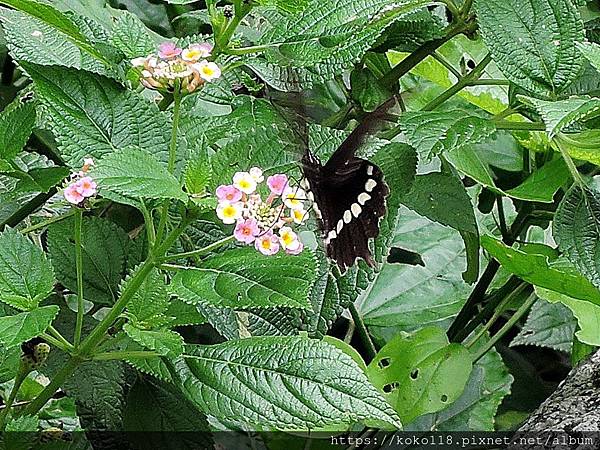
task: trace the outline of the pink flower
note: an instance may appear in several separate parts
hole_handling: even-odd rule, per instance
[[[216,190],[216,194],[219,201],[237,202],[237,201],[241,200],[242,196],[242,192],[234,186],[230,185],[220,185]]]
[[[299,254],[303,251],[304,245],[301,241],[298,240],[298,244],[294,249],[288,248],[286,249],[286,253],[292,255],[297,255]]]
[[[97,184],[93,181],[91,177],[88,176],[80,179],[74,184],[75,190],[82,196],[86,198],[94,196],[96,193]]]
[[[239,241],[248,244],[252,243],[260,232],[260,229],[255,219],[249,218],[243,221],[238,221],[234,231],[234,235],[235,239]]]
[[[84,199],[85,197],[78,192],[76,187],[76,183],[75,183],[68,186],[64,190],[63,194],[66,200],[70,203],[75,205],[79,205]]]
[[[182,49],[178,47],[173,43],[168,41],[160,44],[158,48],[158,54],[160,58],[165,59],[171,59],[180,55],[182,51]]]
[[[284,174],[276,174],[267,178],[267,184],[272,193],[277,195],[281,195],[287,186],[288,184],[288,177]]]
[[[257,237],[255,241],[255,247],[258,251],[267,256],[275,254],[279,251],[280,246],[278,238],[270,231],[261,236]]]

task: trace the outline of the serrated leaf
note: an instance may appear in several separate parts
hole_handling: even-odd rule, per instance
[[[58,184],[68,176],[71,171],[65,167],[46,167],[48,168],[33,169],[26,173],[27,177],[20,179],[15,188],[21,192],[47,192]]]
[[[97,183],[100,195],[105,191],[126,197],[137,199],[176,199],[186,201],[188,196],[183,192],[177,179],[150,153],[139,148],[129,147],[108,154],[98,161],[92,175]]]
[[[522,101],[533,106],[541,116],[546,125],[546,129],[550,139],[564,129],[576,122],[593,118],[600,115],[600,99],[587,96],[572,96],[565,100],[553,101],[548,101],[522,96],[518,96]]]
[[[585,278],[573,268],[549,259],[548,254],[554,252],[551,248],[543,246],[534,248],[529,251],[508,247],[500,241],[486,235],[481,237],[481,244],[494,258],[498,260],[505,269],[522,279],[537,286],[551,290],[579,299],[588,301],[600,306],[600,291]],[[544,249],[545,253],[540,252]]]
[[[181,270],[176,273],[171,284],[171,291],[185,302],[194,304],[198,303],[221,307],[242,308],[282,306],[300,308],[310,308],[308,297],[309,290],[315,280],[317,267],[314,255],[311,251],[307,250],[296,256],[278,254],[266,257],[257,252],[254,248],[247,247],[223,252],[218,255],[211,256],[203,260],[200,267]]]
[[[587,277],[595,286],[600,288],[600,193],[591,188],[582,187],[575,183],[569,190],[561,202],[555,216],[553,224],[553,235],[561,250],[579,271]]]
[[[129,146],[136,146],[148,151],[160,160],[167,161],[168,137],[169,122],[157,107],[136,94],[123,88],[115,82],[104,77],[87,72],[53,66],[40,66],[22,63],[23,67],[34,81],[36,93],[46,108],[48,120],[62,156],[70,166],[77,169],[81,167],[84,157],[91,156],[98,159],[116,150]]]
[[[169,298],[164,277],[158,270],[153,269],[133,295],[127,306],[128,313],[132,316],[134,323],[143,325],[152,326],[152,319],[164,314],[169,306]],[[127,280],[121,290],[125,289],[129,280]]]
[[[204,150],[203,146],[201,150],[197,150],[194,154],[190,156],[184,172],[185,188],[189,194],[204,194],[212,178],[212,170],[208,156]]]
[[[0,115],[0,158],[11,161],[24,147],[32,131],[35,121],[36,115],[34,103],[30,102],[23,104],[17,99],[4,109]]]
[[[154,351],[163,356],[176,357],[180,355],[183,351],[183,338],[177,333],[173,331],[165,329],[159,330],[145,330],[138,328],[130,323],[123,325],[123,329],[129,337],[142,346],[150,350]]]
[[[512,341],[510,346],[523,345],[531,345],[555,349],[567,353],[571,352],[573,336],[576,328],[577,321],[567,307],[559,303],[553,304],[543,300],[538,300],[533,306],[523,327],[518,334]]]
[[[125,361],[130,365],[141,372],[152,376],[160,380],[168,382],[173,382],[173,377],[171,371],[172,364],[165,357],[149,357],[147,358],[126,358]],[[122,333],[125,339],[125,343],[122,347],[124,351],[144,351],[147,349]]]
[[[39,302],[49,296],[54,286],[54,272],[50,263],[40,248],[35,245],[26,237],[14,230],[8,229],[0,234],[0,300],[20,310],[29,310],[35,308]]]
[[[114,22],[112,36],[111,40],[114,46],[123,52],[127,58],[132,59],[138,57],[145,57],[152,53],[156,50],[156,46],[149,31],[137,16],[125,10],[118,17]]]
[[[495,126],[490,120],[471,115],[465,111],[457,110],[439,112],[437,111],[406,112],[401,115],[399,124],[409,143],[418,150],[420,157],[429,160],[434,156],[451,150],[458,151],[464,146],[478,143],[492,135],[495,131]]]
[[[4,383],[14,378],[17,374],[19,367],[19,360],[21,353],[20,347],[14,347],[10,348],[0,347],[0,382]]]
[[[399,335],[386,344],[376,355],[367,368],[367,375],[371,381],[394,407],[403,422],[409,423],[420,415],[434,412],[444,409],[461,395],[471,373],[472,363],[469,351],[459,344],[450,344],[443,329],[435,327],[427,327],[409,336]]]
[[[432,220],[455,229],[460,232],[463,238],[467,255],[467,268],[463,275],[463,279],[469,283],[475,282],[479,275],[479,233],[472,203],[460,179],[451,173],[429,173],[422,175],[417,175],[410,193],[401,200],[403,204],[419,214]]]
[[[480,32],[496,63],[506,77],[517,85],[531,92],[545,97],[557,95],[566,89],[577,76],[582,66],[582,58],[575,44],[584,41],[583,25],[577,10],[571,0],[529,0],[525,2],[518,0],[475,0],[475,6]]]
[[[128,238],[124,231],[113,223],[99,218],[91,217],[85,219],[82,225],[84,298],[97,304],[112,305],[117,294],[120,281],[124,275],[126,251]],[[48,226],[47,242],[49,254],[61,284],[72,291],[77,293],[74,234],[74,223],[71,218]]]
[[[249,425],[286,430],[309,429],[328,425],[341,426],[357,421],[400,427],[399,419],[392,409],[370,384],[362,371],[351,358],[336,348],[323,342],[300,337],[253,337],[211,346],[189,346],[187,354],[177,362],[176,367],[181,380],[181,386],[191,400],[207,413],[221,419],[228,419],[234,410]]]
[[[38,336],[45,331],[57,315],[59,310],[58,306],[52,305],[37,308],[11,316],[0,317],[0,344],[5,348],[9,349]]]
[[[169,323],[169,327],[173,327],[195,325],[199,325],[207,322],[206,318],[199,312],[195,305],[191,305],[182,301],[182,300],[175,298],[170,301],[168,308],[165,315],[173,318]]]
[[[580,42],[582,43],[577,43],[577,47],[583,55],[592,65],[597,71],[600,71],[600,47],[597,43],[591,42]]]

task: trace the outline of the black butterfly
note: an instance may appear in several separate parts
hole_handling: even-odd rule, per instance
[[[385,182],[380,168],[371,162],[354,156],[367,135],[376,128],[387,111],[396,102],[394,97],[367,116],[349,135],[323,166],[319,160],[306,146],[302,160],[303,182],[309,200],[313,201],[313,207],[322,232],[327,256],[335,260],[342,271],[354,264],[357,258],[363,258],[370,267],[375,264],[368,246],[369,239],[378,237],[379,231],[379,221],[386,211],[386,199],[390,192],[389,188]]]

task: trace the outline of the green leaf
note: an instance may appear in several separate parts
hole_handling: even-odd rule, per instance
[[[553,101],[547,101],[523,96],[519,96],[519,99],[535,108],[537,112],[541,115],[546,127],[547,132],[550,138],[554,137],[559,132],[576,122],[582,121],[596,117],[600,114],[600,99],[587,96],[572,96],[565,100]]]
[[[148,374],[162,381],[171,382],[173,381],[172,370],[172,365],[166,357],[154,357],[142,358],[136,357],[134,358],[126,358],[125,361],[133,367],[143,373]],[[123,351],[146,351],[147,349],[136,342],[123,333],[119,337],[125,337],[125,342],[121,347]]]
[[[461,148],[467,145],[479,143],[490,136],[495,132],[495,126],[490,120],[471,115],[466,111],[461,110],[443,111],[404,112],[400,117],[399,124],[410,144],[417,149],[421,158],[428,161],[434,156],[453,150],[459,152]]]
[[[583,55],[592,65],[597,71],[600,71],[600,47],[597,43],[589,42],[584,42],[580,43],[577,43],[577,47]]]
[[[516,249],[509,247],[490,236],[481,236],[481,244],[493,257],[499,261],[504,268],[525,281],[538,286],[579,299],[584,300],[600,305],[600,291],[581,275],[572,268],[562,264],[560,260],[553,261],[549,259],[548,254],[554,252],[551,248],[539,245],[535,248]]]
[[[590,162],[597,165],[600,165],[600,153],[598,150],[600,143],[600,130],[593,129],[591,130],[587,130],[577,133],[561,134],[555,138],[572,158]]]
[[[139,324],[144,328],[152,326],[153,319],[161,319],[169,306],[169,298],[164,277],[158,270],[154,269],[144,280],[142,284],[132,297],[127,306],[128,313],[131,315],[135,324]],[[124,284],[121,291],[124,289],[129,281],[129,278]]]
[[[129,241],[125,232],[113,223],[106,220],[94,217],[84,219],[82,227],[84,298],[97,304],[112,305],[118,291],[119,284],[124,275],[125,266],[126,250]],[[76,293],[77,289],[74,236],[74,222],[71,218],[48,226],[47,242],[48,250],[58,279],[63,286]]]
[[[382,392],[390,404],[392,404],[404,423],[408,423],[421,415],[444,409],[461,395],[471,373],[472,365],[470,353],[461,344],[450,344],[443,329],[435,327],[427,327],[409,336],[399,335],[386,344],[377,354],[366,369],[369,380]]]
[[[578,12],[571,0],[529,0],[525,2],[518,0],[475,0],[475,6],[480,32],[495,62],[506,77],[517,85],[531,92],[545,97],[557,95],[566,89],[577,76],[582,66],[582,58],[575,44],[584,41],[583,25]]]
[[[28,172],[26,177],[22,179],[17,183],[16,188],[21,192],[43,192],[45,193],[57,185],[69,175],[70,171],[67,167],[48,167],[47,168],[33,169]]]
[[[148,443],[148,436],[144,432],[153,434],[152,445],[156,448],[167,450],[194,449],[207,449],[212,447],[208,424],[202,412],[189,400],[175,386],[145,377],[141,377],[136,379],[127,396],[123,419],[124,430],[138,432],[129,434],[128,441],[133,441],[134,448],[144,448]]]
[[[58,313],[59,309],[58,306],[52,305],[37,308],[10,316],[0,317],[0,343],[4,348],[9,349],[40,335],[48,328]]]
[[[128,11],[122,11],[114,23],[113,27],[112,40],[113,45],[124,53],[125,56],[130,59],[147,56],[156,50],[156,46],[149,31],[138,17]]]
[[[14,347],[10,348],[0,347],[0,382],[4,383],[14,378],[17,374],[19,367],[19,360],[21,353],[20,347]]]
[[[475,282],[479,275],[479,233],[471,200],[459,178],[451,173],[429,173],[424,175],[418,175],[415,179],[411,192],[401,200],[403,204],[419,214],[432,220],[455,229],[461,233],[467,253],[467,269],[463,274],[463,279],[469,283]]]
[[[397,415],[370,383],[362,371],[351,358],[336,348],[323,342],[300,337],[253,337],[211,346],[190,346],[188,354],[179,360],[176,366],[182,388],[191,400],[199,406],[201,410],[220,419],[229,419],[233,410],[249,425],[288,430],[313,429],[317,427],[347,425],[357,421],[372,424],[400,427]]]
[[[317,266],[314,255],[311,251],[307,250],[296,256],[281,254],[266,256],[259,254],[254,248],[247,247],[239,249],[229,250],[202,260],[201,267],[178,271],[173,278],[170,290],[187,303],[195,304],[199,303],[222,307],[241,308],[285,306],[299,308],[310,308],[308,293],[316,277]]]
[[[177,199],[186,202],[187,196],[182,190],[178,181],[152,154],[139,148],[129,147],[110,153],[97,162],[92,175],[98,184],[99,193],[109,192],[135,199]]]
[[[82,71],[53,66],[40,66],[22,63],[23,67],[34,81],[36,92],[46,108],[46,115],[62,156],[70,166],[77,169],[81,167],[84,157],[91,156],[98,159],[105,155],[128,146],[136,146],[148,151],[161,160],[166,161],[169,137],[167,131],[170,127],[169,122],[164,114],[160,113],[157,107],[136,94],[123,88],[115,82],[104,77]]]
[[[185,170],[184,176],[186,193],[200,195],[205,194],[212,178],[212,169],[210,164],[210,160],[206,152],[202,150],[197,150],[188,160]]]
[[[26,237],[14,230],[8,229],[0,234],[0,300],[20,310],[28,310],[33,309],[52,292],[54,285],[54,272],[50,263],[40,248],[35,245]]]
[[[575,333],[575,335],[579,341],[592,346],[600,346],[600,339],[598,335],[598,330],[600,326],[600,307],[599,305],[584,301],[556,292],[542,288],[536,287],[535,292],[541,298],[549,302],[554,303],[559,302],[569,308],[577,320],[579,328]]]
[[[595,286],[600,288],[600,194],[591,188],[581,187],[575,182],[562,200],[556,213],[553,225],[553,235],[558,244],[560,249],[577,269],[589,279]]]
[[[183,351],[183,338],[177,333],[173,331],[165,329],[159,330],[145,330],[138,328],[134,325],[127,323],[122,328],[129,337],[142,346],[163,356],[167,356],[174,358],[180,355]]]
[[[21,103],[18,99],[4,109],[0,115],[0,158],[11,161],[24,147],[32,131],[36,119],[35,106],[34,102]]]
[[[571,353],[572,343],[577,321],[567,307],[559,303],[554,304],[543,300],[538,300],[533,306],[523,327],[518,334],[512,341],[510,345],[512,347],[518,345],[531,345],[549,348],[568,353]]]
[[[377,107],[385,102],[391,95],[389,91],[381,87],[376,76],[368,69],[355,69],[351,74],[350,83],[351,81],[351,93],[354,100],[366,111],[374,111]]]
[[[522,200],[539,202],[552,203],[554,196],[559,189],[568,182],[570,178],[570,174],[566,165],[562,158],[556,158],[535,171],[520,185],[505,192],[511,197]]]
[[[77,46],[102,62],[109,63],[106,59],[89,41],[74,22],[68,17],[48,4],[30,0],[1,0],[0,3],[24,12],[40,20],[44,23],[58,30],[63,33]]]
[[[389,340],[400,331],[412,332],[428,325],[447,327],[452,319],[459,311],[470,289],[460,275],[466,266],[466,259],[464,245],[458,232],[429,220],[406,208],[401,208],[399,212],[397,226],[390,233],[393,238],[390,255],[376,278],[367,290],[362,293],[357,302],[357,308],[364,319],[370,333],[378,339]],[[414,253],[417,262],[409,262],[393,259],[395,253],[402,250]]]

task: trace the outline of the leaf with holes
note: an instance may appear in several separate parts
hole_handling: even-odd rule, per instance
[[[561,250],[582,274],[586,276],[596,287],[600,287],[600,193],[592,188],[580,187],[576,182],[569,190],[559,205],[553,224],[553,235]]]
[[[210,346],[187,346],[185,355],[175,363],[181,386],[189,398],[206,413],[220,419],[231,419],[231,411],[236,411],[242,421],[249,425],[282,430],[313,429],[319,427],[349,425],[354,422],[361,422],[371,426],[400,427],[398,417],[391,407],[370,383],[358,365],[348,356],[336,348],[321,341],[295,336],[291,337],[252,337]]]
[[[50,263],[40,248],[35,245],[26,237],[14,230],[8,229],[0,234],[0,301],[20,310],[29,310],[34,308],[53,291],[54,284],[54,272]]]
[[[24,312],[15,315],[0,317],[0,343],[4,348],[9,349],[40,335],[48,328],[58,313],[59,309],[58,306],[52,305],[37,308]]]
[[[114,81],[88,72],[54,66],[40,66],[33,64],[20,63],[34,81],[36,93],[45,107],[47,119],[58,144],[62,156],[71,167],[80,169],[84,157],[91,156],[98,159],[119,149],[129,146],[136,146],[149,152],[161,161],[167,161],[169,134],[165,131],[171,127],[168,119],[155,105],[148,102],[138,95],[122,87]]]
[[[462,393],[471,373],[472,363],[470,353],[461,344],[449,344],[445,331],[436,327],[427,327],[409,336],[399,335],[386,344],[377,354],[367,368],[368,379],[384,394],[389,403],[393,405],[403,422],[407,423],[424,414],[442,410],[456,400]]]
[[[495,131],[495,126],[491,121],[481,117],[472,115],[465,111],[457,110],[439,112],[435,111],[409,112],[403,113],[399,121],[400,126],[410,144],[418,150],[420,157],[430,161],[432,157],[450,150],[459,151],[464,146],[478,143],[491,136]]]
[[[475,6],[480,32],[495,62],[506,77],[517,85],[531,92],[544,97],[556,96],[566,89],[574,80],[582,66],[582,56],[575,45],[584,41],[583,25],[579,13],[571,0],[475,0]]]
[[[187,303],[195,304],[199,303],[222,307],[241,308],[284,306],[298,308],[310,308],[308,293],[315,280],[317,266],[314,254],[309,249],[296,256],[281,254],[266,256],[260,254],[253,248],[248,247],[228,251],[206,258],[198,268],[190,268],[178,271],[173,278],[171,285],[171,291]]]

